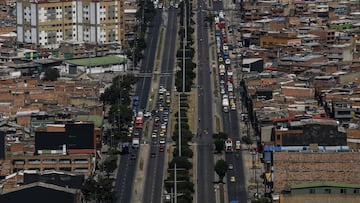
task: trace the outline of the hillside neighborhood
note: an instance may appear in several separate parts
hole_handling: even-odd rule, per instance
[[[0,202],[26,202],[30,193],[59,202],[116,202],[112,194],[105,195],[98,201],[89,186],[95,181],[112,190],[118,172],[124,170],[118,166],[119,156],[139,128],[156,137],[168,137],[166,143],[170,142],[172,134],[164,126],[177,118],[172,118],[173,87],[161,92],[162,104],[156,109],[149,108],[150,104],[141,109],[141,124],[136,122],[139,112],[132,112],[133,108],[140,108],[139,99],[135,94],[138,78],[153,77],[151,85],[160,83],[153,72],[141,72],[140,67],[145,57],[143,38],[152,34],[146,31],[150,26],[147,21],[138,26],[140,12],[149,21],[154,18],[148,13],[175,8],[169,5],[159,9],[153,6],[144,14],[144,4],[134,0],[84,1],[53,0],[23,1],[8,1],[1,2],[0,51]],[[211,94],[219,94],[220,99],[232,95],[226,109],[220,108],[220,113],[238,112],[239,137],[241,141],[241,154],[255,154],[257,171],[256,178],[256,201],[260,202],[258,195],[265,198],[267,202],[281,203],[320,202],[360,202],[360,3],[356,1],[295,0],[223,1],[225,7],[220,11],[206,11],[206,22],[209,27],[209,48],[211,64],[207,64],[212,80],[218,79]],[[201,97],[202,86],[196,84],[189,88]],[[152,123],[158,123],[159,132],[150,129]],[[201,122],[195,115],[191,121],[196,126]],[[144,101],[155,105],[156,101],[154,96]],[[148,144],[147,137],[134,148]],[[201,132],[193,132],[194,139],[200,139]],[[244,143],[242,137],[251,137],[250,143]],[[192,33],[198,44],[204,41]],[[151,92],[157,92],[160,88],[152,86]],[[193,0],[194,13],[200,12],[196,6]],[[130,83],[120,84],[127,76]],[[159,112],[166,112],[170,115],[157,116]],[[137,156],[130,153],[130,159],[137,160]],[[161,139],[161,147],[165,146],[165,139]],[[254,177],[252,167],[248,176]],[[220,2],[213,0],[209,6]],[[235,147],[240,151],[240,141]],[[135,121],[127,121],[128,116]]]

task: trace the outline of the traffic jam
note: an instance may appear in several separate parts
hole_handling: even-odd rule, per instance
[[[236,111],[236,99],[234,91],[233,74],[233,70],[231,66],[231,62],[230,58],[229,53],[228,39],[226,29],[225,13],[221,9],[215,17],[215,30],[216,48],[218,63],[219,78],[220,88],[220,92],[222,100],[222,106],[223,112],[227,113],[230,111]],[[234,147],[236,151],[241,151],[241,144],[240,140],[236,140],[234,145],[233,141],[230,137],[225,140],[225,152],[233,152]],[[233,169],[230,166],[229,169]]]
[[[216,49],[218,62],[218,66],[220,86],[220,93],[222,97],[222,108],[225,113],[229,112],[230,110],[235,111],[236,109],[236,101],[234,92],[233,75],[233,71],[231,65],[231,60],[229,55],[229,51],[228,40],[226,29],[225,13],[221,9],[215,17],[215,28]]]
[[[154,111],[153,124],[151,136],[152,140],[152,145],[159,146],[159,152],[163,152],[165,151],[166,139],[168,124],[169,118],[169,111],[171,100],[171,96],[170,92],[166,90],[167,89],[162,86],[160,86],[158,92],[157,102],[157,106],[155,110]],[[155,157],[157,152],[153,151],[151,153],[151,157]]]
[[[159,146],[159,152],[164,152],[165,150],[167,129],[169,118],[169,111],[171,100],[171,96],[170,92],[166,90],[163,86],[160,86],[158,93],[157,98],[156,108],[150,112],[146,112],[141,110],[137,110],[139,102],[139,96],[134,96],[132,101],[134,109],[133,111],[134,115],[132,123],[128,128],[128,136],[132,137],[132,141],[131,146],[135,150],[139,148],[140,144],[141,135],[144,127],[145,120],[152,119],[153,123],[151,130],[151,134],[152,146]],[[122,143],[122,153],[129,153],[129,143]],[[132,160],[136,160],[136,154],[132,153],[130,157]],[[153,151],[151,153],[151,158],[156,157],[157,152]]]

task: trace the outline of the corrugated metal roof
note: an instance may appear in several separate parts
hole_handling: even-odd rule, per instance
[[[318,183],[311,183],[305,184],[293,185],[292,184],[291,189],[300,189],[307,188],[324,187],[330,187],[353,188],[360,188],[360,184],[349,184],[343,183],[325,182],[322,182]]]

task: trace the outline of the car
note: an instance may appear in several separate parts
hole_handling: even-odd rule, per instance
[[[232,170],[233,169],[233,165],[231,164],[228,165],[228,170]]]
[[[221,62],[219,63],[223,62],[223,58],[221,57],[219,57],[218,60],[218,62]]]
[[[164,145],[165,143],[165,139],[163,138],[162,137],[159,141],[160,146],[161,145]]]
[[[150,112],[146,112],[144,115],[145,118],[148,118],[152,116],[152,113]]]
[[[136,158],[136,154],[131,154],[130,158],[131,160],[135,160]]]
[[[160,133],[160,137],[164,137],[165,135],[164,131],[161,131]]]
[[[234,94],[233,92],[230,92],[228,93],[229,99],[235,99]]]
[[[159,94],[162,94],[167,91],[166,88],[165,88],[161,85],[160,84],[159,91],[158,90]]]
[[[228,95],[226,94],[224,94],[223,97],[223,99],[228,99]]]
[[[167,124],[163,123],[161,125],[161,130],[166,130],[166,125]]]
[[[160,106],[159,109],[160,112],[163,112],[164,111],[164,107],[162,106]]]
[[[154,152],[151,153],[151,158],[155,158],[156,157],[156,153]]]
[[[220,91],[221,94],[225,94],[225,88],[221,88]]]
[[[235,182],[236,180],[235,181],[235,176],[231,176],[230,178],[230,182]]]
[[[240,140],[237,140],[235,143],[235,148],[236,150],[240,150],[241,148],[241,144]]]
[[[225,81],[224,80],[220,80],[220,84],[225,84]]]
[[[230,63],[230,59],[226,59],[225,62],[226,65],[230,65],[231,61]]]
[[[164,152],[165,148],[165,146],[164,145],[160,145],[159,147],[159,151],[162,152]]]
[[[160,119],[160,117],[159,116],[155,116],[154,118],[154,122],[158,122]]]
[[[155,132],[152,133],[152,138],[156,138],[157,137],[157,133]]]
[[[168,122],[168,117],[167,116],[163,116],[163,120],[164,122]]]
[[[170,104],[171,102],[170,98],[167,98],[166,100],[166,104]]]
[[[236,109],[236,104],[234,103],[230,103],[231,105],[231,110],[235,111]]]
[[[163,113],[163,115],[168,115],[169,113],[169,111],[168,110],[164,110]]]
[[[134,137],[139,137],[140,135],[140,131],[134,131]]]
[[[163,100],[164,98],[165,97],[161,94],[160,96],[159,94],[159,100]]]

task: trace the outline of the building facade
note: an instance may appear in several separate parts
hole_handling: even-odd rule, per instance
[[[98,44],[112,42],[116,42],[121,43],[124,39],[124,31],[123,14],[124,8],[123,1],[115,0],[108,0],[104,1],[90,0],[80,1],[72,0],[32,0],[28,1],[18,0],[17,5],[17,41],[20,43],[30,43],[42,46],[46,48],[57,48],[61,41],[68,40],[81,41]]]

